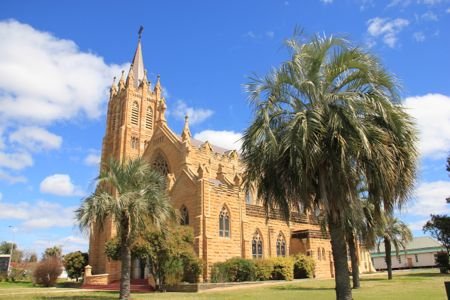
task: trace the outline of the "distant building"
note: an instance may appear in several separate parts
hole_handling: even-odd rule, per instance
[[[395,269],[416,268],[421,267],[432,267],[436,266],[435,257],[438,252],[445,251],[444,247],[438,242],[430,237],[425,236],[423,237],[417,237],[407,244],[405,249],[399,249],[399,254],[397,257],[394,246],[392,249],[392,268]],[[381,242],[379,249],[371,251],[372,262],[376,270],[383,270],[387,269],[385,258],[385,253],[384,244]]]

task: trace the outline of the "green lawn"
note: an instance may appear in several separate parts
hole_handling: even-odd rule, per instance
[[[133,294],[133,299],[235,299],[241,300],[252,299],[262,300],[267,299],[281,300],[286,299],[310,299],[317,300],[334,299],[334,280],[307,280],[305,281],[298,281],[276,285],[262,285],[257,287],[198,293],[167,293]],[[354,290],[353,294],[355,300],[364,299],[422,300],[438,299],[446,299],[444,281],[450,281],[450,275],[440,275],[437,270],[422,270],[413,272],[400,272],[394,273],[394,280],[389,281],[382,276],[363,277],[362,286],[360,290]],[[8,284],[8,289],[4,289],[6,283],[0,283],[0,299],[12,299],[16,300],[29,299],[74,299],[78,300],[97,299],[105,300],[117,298],[117,292],[84,292],[73,289],[52,289],[19,287],[15,289]]]

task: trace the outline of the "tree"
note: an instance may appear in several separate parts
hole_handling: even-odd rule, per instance
[[[57,278],[61,275],[62,271],[62,267],[61,262],[59,258],[54,256],[51,256],[44,259],[40,262],[38,264],[33,272],[33,279],[36,284],[42,285],[46,287],[53,286],[56,284]]]
[[[424,233],[430,233],[432,237],[438,240],[446,249],[450,255],[450,217],[447,215],[430,215],[431,219],[423,226]]]
[[[55,246],[47,248],[46,248],[43,255],[43,259],[51,258],[55,258],[61,260],[62,253],[62,249],[61,246]]]
[[[392,214],[387,213],[384,218],[384,222],[379,223],[379,238],[378,247],[381,242],[385,243],[384,244],[385,250],[385,259],[387,267],[388,275],[388,279],[392,281],[392,259],[391,254],[393,245],[397,256],[399,256],[399,252],[400,248],[406,249],[406,243],[412,240],[412,235],[411,231],[406,224],[397,218],[393,217]]]
[[[397,83],[373,55],[352,45],[344,39],[332,37],[315,37],[303,44],[298,37],[286,42],[292,53],[291,58],[264,78],[253,77],[247,87],[255,113],[254,121],[244,133],[242,151],[242,158],[247,167],[244,176],[247,190],[254,183],[266,209],[280,209],[288,220],[291,208],[301,203],[307,210],[322,209],[331,237],[334,262],[337,299],[351,299],[344,221],[353,218],[354,213],[362,210],[356,187],[361,180],[367,183],[368,194],[377,211],[382,207],[390,209],[405,202],[410,194],[415,179],[417,151],[415,147],[416,133],[412,119],[401,106]]]
[[[80,251],[75,251],[77,252],[72,252],[65,255],[64,254],[63,260],[63,264],[65,268],[69,278],[74,279],[78,282],[78,279],[83,276],[85,266],[88,264],[88,253],[83,253]]]
[[[178,283],[182,281],[193,282],[197,282],[198,277],[201,273],[201,262],[197,257],[194,250],[194,242],[193,231],[191,227],[174,224],[169,224],[163,231],[155,230],[150,226],[141,232],[131,247],[132,256],[138,258],[142,261],[149,261],[150,271],[156,283],[156,289],[160,289],[162,284],[169,284]],[[107,242],[106,251],[107,257],[116,261],[119,257],[119,246],[117,238]]]
[[[174,211],[168,200],[166,188],[165,179],[160,173],[151,169],[148,163],[139,158],[122,163],[111,159],[104,168],[98,178],[98,185],[97,190],[83,201],[81,207],[77,209],[76,214],[81,229],[88,229],[92,226],[97,226],[101,231],[106,221],[113,219],[117,230],[117,235],[120,246],[121,275],[120,284],[120,299],[130,299],[130,281],[131,247],[141,229],[150,224],[159,229],[161,224],[175,215]]]
[[[19,248],[18,250],[17,244],[5,241],[2,241],[0,245],[0,254],[11,254],[11,248],[12,250],[12,255],[11,262],[21,262],[23,257],[23,250],[22,252]]]

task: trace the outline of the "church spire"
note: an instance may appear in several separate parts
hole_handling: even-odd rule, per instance
[[[132,69],[134,80],[134,87],[138,87],[140,81],[143,80],[144,76],[144,65],[142,52],[141,39],[143,28],[143,26],[141,26],[138,33],[139,37],[138,40],[138,44],[133,58],[132,65]]]

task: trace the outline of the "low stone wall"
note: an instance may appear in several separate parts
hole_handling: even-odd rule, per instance
[[[109,274],[97,274],[99,275],[95,275],[85,276],[84,280],[84,284],[87,285],[107,285],[110,283],[109,278]]]

